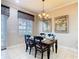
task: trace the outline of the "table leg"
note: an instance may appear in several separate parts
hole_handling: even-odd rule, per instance
[[[47,58],[50,59],[50,46],[48,46],[47,54]]]
[[[54,51],[54,45],[53,43],[52,47],[53,53]]]
[[[55,48],[55,53],[57,53],[58,44],[56,39]]]

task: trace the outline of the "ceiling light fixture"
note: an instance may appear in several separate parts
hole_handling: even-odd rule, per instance
[[[45,20],[49,19],[49,16],[46,12],[45,14],[44,5],[45,0],[42,0],[43,4],[43,9],[42,13],[38,14],[39,18],[43,19],[41,20]]]

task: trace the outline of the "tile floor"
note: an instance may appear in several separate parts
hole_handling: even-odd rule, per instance
[[[41,59],[41,55],[38,51],[37,55],[37,58],[34,58],[34,49],[32,49],[32,52],[29,56],[29,51],[25,52],[25,46],[23,45],[19,46],[18,46],[11,48],[6,49],[8,50],[1,51],[1,59]],[[51,49],[50,58],[51,59],[79,59],[77,57],[77,53],[73,52],[74,51],[69,51],[65,49],[59,48],[58,51],[57,55],[56,53],[54,53]],[[44,56],[44,58],[42,59],[47,59],[47,55],[45,51]]]

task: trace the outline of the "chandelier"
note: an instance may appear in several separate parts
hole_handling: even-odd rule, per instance
[[[46,12],[45,14],[44,5],[45,0],[42,0],[43,4],[43,9],[42,13],[38,14],[39,18],[43,19],[44,20],[50,19],[49,18],[49,16]]]

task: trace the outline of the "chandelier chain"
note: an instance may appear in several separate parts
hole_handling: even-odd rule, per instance
[[[44,1],[46,0],[43,0],[43,12],[45,12],[44,9]]]
[[[45,12],[45,0],[42,0],[43,6],[42,14],[41,12],[38,16],[42,19],[44,20],[49,19],[49,15],[46,13]]]

